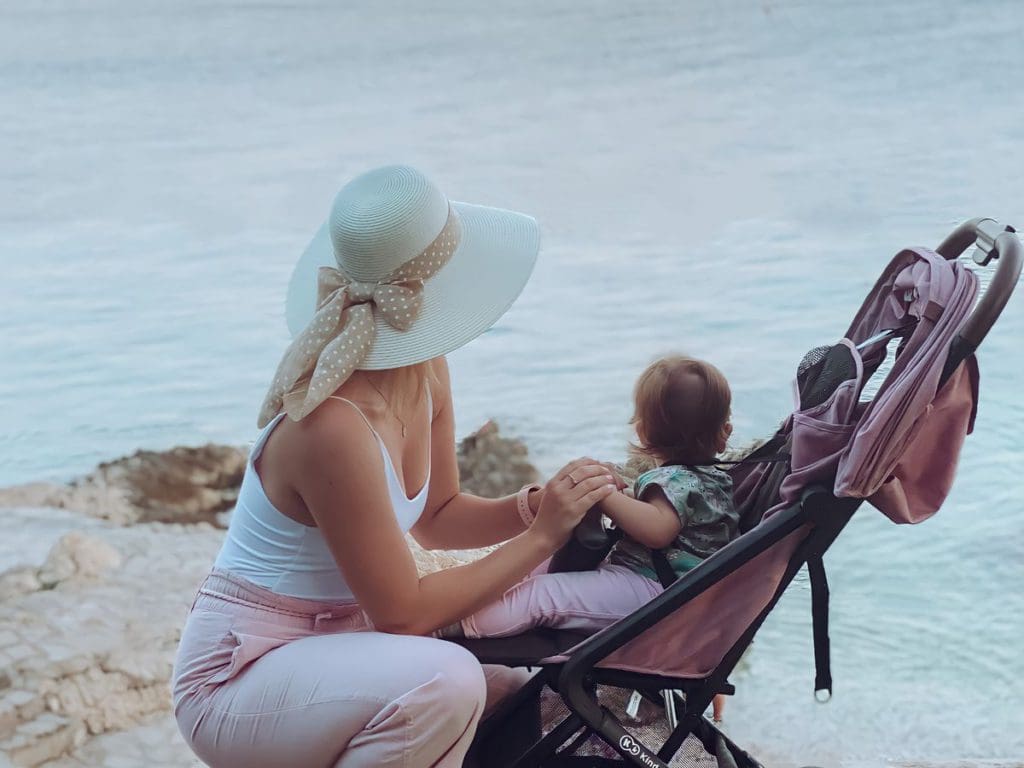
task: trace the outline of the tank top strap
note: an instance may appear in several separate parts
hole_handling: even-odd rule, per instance
[[[377,439],[382,442],[378,432],[373,427],[369,420],[365,415],[358,405],[349,399],[334,395],[329,395],[327,399],[335,399],[347,403],[353,407],[357,412]]]
[[[285,412],[281,412],[270,421],[263,429],[252,444],[249,450],[249,461],[254,463],[258,460],[267,441],[271,433],[285,416]]]

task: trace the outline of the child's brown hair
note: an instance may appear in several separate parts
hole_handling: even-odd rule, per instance
[[[731,391],[723,373],[709,363],[682,355],[671,355],[655,361],[639,377],[634,390],[634,413],[631,423],[636,426],[640,444],[631,446],[634,452],[665,464],[702,464],[711,463],[728,437],[731,406]]]

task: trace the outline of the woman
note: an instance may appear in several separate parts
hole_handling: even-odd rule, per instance
[[[429,635],[489,603],[542,564],[563,543],[587,509],[615,490],[607,469],[588,459],[569,463],[542,488],[533,485],[506,499],[486,500],[459,493],[449,375],[443,355],[482,333],[508,308],[527,280],[539,247],[536,223],[522,214],[450,202],[422,174],[408,167],[386,167],[362,175],[340,190],[328,221],[300,260],[289,288],[288,317],[295,338],[283,357],[259,415],[260,427],[222,550],[197,596],[181,639],[173,679],[175,713],[180,729],[195,753],[212,766],[460,767],[480,717],[523,678],[502,667],[483,668],[467,650]],[[407,530],[426,548],[470,548],[506,542],[477,562],[420,577],[403,535]]]

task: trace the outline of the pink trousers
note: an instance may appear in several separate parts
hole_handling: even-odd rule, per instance
[[[584,630],[598,630],[637,610],[663,591],[661,584],[637,573],[624,566],[602,563],[597,570],[548,574],[537,571],[505,592],[502,598],[461,621],[467,638],[496,637],[518,634],[532,627],[540,626]]]
[[[196,755],[213,768],[331,767],[338,768],[459,768],[482,716],[530,676],[526,671],[479,664],[474,656],[458,645],[432,638],[375,632],[356,604],[329,604],[278,595],[230,573],[214,569],[200,588],[181,637],[172,679],[174,711],[180,731]]]

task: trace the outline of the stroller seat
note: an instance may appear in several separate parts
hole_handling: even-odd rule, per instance
[[[510,666],[535,666],[539,660],[558,656],[591,637],[590,633],[573,630],[561,630],[545,628],[537,628],[512,637],[474,639],[468,638],[460,638],[456,641],[472,652],[482,661]]]
[[[734,691],[727,678],[800,568],[807,566],[811,584],[817,693],[831,693],[827,618],[828,590],[822,557],[865,499],[896,522],[917,523],[935,512],[948,491],[963,437],[972,430],[979,381],[974,353],[1000,314],[1021,274],[1021,245],[1013,230],[988,219],[974,219],[959,226],[935,249],[901,250],[883,273],[840,343],[808,352],[797,371],[798,406],[773,437],[731,468],[742,535],[670,584],[640,610],[593,634],[538,628],[514,637],[460,640],[481,662],[535,668],[537,673],[481,723],[463,768],[509,768],[628,765],[657,768],[679,765],[754,768],[761,765],[703,716],[715,695]],[[978,247],[973,261],[984,267],[995,261],[998,267],[983,297],[976,303],[977,277],[956,260],[972,243]],[[664,714],[661,730],[630,724],[641,700]],[[877,373],[883,379],[871,401],[862,401],[865,382]],[[940,468],[925,479],[915,469],[923,458]],[[891,371],[885,372],[887,346],[899,340]],[[623,697],[608,694],[616,689],[632,693],[629,705],[622,706]]]

